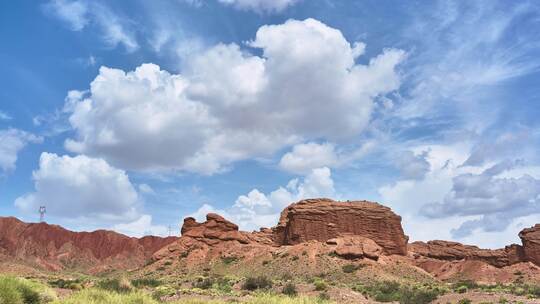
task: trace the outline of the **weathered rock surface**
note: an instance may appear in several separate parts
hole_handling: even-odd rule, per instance
[[[159,249],[175,241],[177,237],[160,238],[162,237],[149,236],[141,238],[133,238],[111,231],[100,230],[92,232],[73,232],[56,225],[51,225],[44,223],[25,223],[13,217],[0,217],[0,253],[16,260],[26,262],[42,268],[53,270],[74,269],[92,272],[99,272],[114,269],[126,269],[140,267]]]
[[[530,228],[523,229],[519,234],[520,239],[521,238],[523,246],[523,254],[526,260],[535,263],[536,265],[540,265],[540,224],[536,224],[536,225]]]
[[[313,240],[324,242],[330,239],[346,235],[357,235],[374,240],[383,250],[384,254],[391,254],[406,255],[408,237],[404,234],[401,224],[401,217],[392,212],[390,208],[381,205],[373,202],[363,201],[355,201],[339,202],[328,199],[307,199],[291,205],[282,211],[278,225],[274,229],[274,241],[280,245],[291,245]]]
[[[210,240],[210,243],[215,243],[216,240],[227,241],[232,241],[234,240],[244,244],[250,243],[246,233],[240,233],[237,225],[225,219],[220,215],[213,213],[209,213],[207,216],[207,220],[203,223],[198,223],[194,218],[190,217],[185,219],[181,230],[182,236],[189,237],[201,240]]]
[[[484,262],[497,267],[502,267],[511,265],[523,261],[523,254],[521,246],[515,245],[507,246],[506,248],[493,250],[487,249],[481,249],[476,246],[464,245],[460,243],[447,241],[435,240],[434,241],[422,242],[414,242],[409,245],[409,250],[415,258],[424,257],[444,261],[467,260],[476,260]]]
[[[366,258],[372,259],[377,261],[384,250],[374,241],[368,238],[360,236],[350,235],[352,236],[345,236],[328,240],[326,242],[327,244],[332,245],[336,245],[335,252],[339,256],[347,259]]]

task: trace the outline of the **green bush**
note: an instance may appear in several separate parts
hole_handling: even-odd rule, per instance
[[[142,278],[140,279],[135,279],[131,281],[131,283],[134,287],[138,288],[145,287],[156,287],[161,285],[163,283],[162,282],[156,279],[148,278]]]
[[[126,279],[125,278],[117,279],[119,278],[114,278],[112,279],[106,279],[101,281],[97,283],[97,287],[104,290],[111,291],[119,293],[126,293],[131,291],[132,290],[132,286],[130,282]]]
[[[213,287],[214,281],[212,278],[198,278],[192,285],[193,287],[203,289],[209,289]]]
[[[325,291],[326,292],[321,292],[318,297],[320,299],[318,300],[325,301],[329,301],[330,299],[330,298],[329,294]]]
[[[297,295],[297,291],[296,286],[292,283],[288,283],[283,287],[282,292],[284,294],[290,296],[295,296]]]
[[[316,291],[326,291],[328,288],[327,284],[324,280],[320,279],[315,279],[313,283]]]
[[[344,273],[352,273],[359,269],[359,266],[357,265],[352,264],[348,264],[343,266],[342,265],[342,269]]]
[[[5,304],[36,304],[47,303],[55,299],[56,295],[49,289],[39,284],[23,279],[4,276],[0,276],[0,303]]]
[[[399,300],[400,304],[426,304],[431,303],[437,298],[439,294],[437,290],[422,288],[418,288],[404,287],[400,289],[400,298]]]
[[[457,304],[471,304],[472,302],[471,300],[467,298],[462,298],[464,299],[460,299]]]
[[[237,260],[238,262],[238,258],[233,256],[228,256],[230,257],[221,257],[222,262],[226,265],[228,265],[236,262]]]
[[[469,289],[465,286],[459,286],[454,290],[458,293],[462,294],[467,292],[468,290]]]
[[[267,278],[263,276],[258,276],[260,277],[250,277],[246,278],[246,279],[242,286],[242,289],[251,291],[259,289],[268,289],[272,287],[272,281]]]

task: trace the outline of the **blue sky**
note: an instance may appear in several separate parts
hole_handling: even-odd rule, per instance
[[[229,0],[111,1],[55,0],[51,1],[13,1],[0,4],[0,58],[2,65],[0,99],[0,215],[11,215],[36,222],[38,205],[47,205],[47,220],[75,230],[112,229],[132,235],[167,234],[169,224],[177,230],[182,218],[192,214],[200,219],[209,211],[218,211],[247,230],[274,225],[281,208],[304,197],[377,200],[399,212],[410,240],[450,239],[491,248],[518,241],[517,231],[540,221],[540,130],[537,118],[540,114],[540,6],[534,1],[507,2],[487,1],[387,1]]]

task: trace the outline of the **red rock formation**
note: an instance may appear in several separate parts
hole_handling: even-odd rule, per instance
[[[540,224],[536,224],[536,225],[530,228],[523,229],[519,234],[523,244],[523,250],[525,259],[534,263],[540,266]]]
[[[374,240],[383,250],[387,254],[407,255],[407,238],[404,234],[401,224],[401,217],[392,212],[390,208],[369,201],[355,201],[339,202],[328,199],[307,199],[291,205],[282,212],[278,225],[274,229],[274,239],[277,244],[282,245],[296,244],[311,240],[325,242],[330,239],[345,235],[357,235]]]
[[[356,236],[352,235],[331,239],[325,242],[330,245],[336,245],[334,252],[339,256],[347,259],[366,258],[377,260],[382,253],[383,249],[374,241],[370,239],[360,236]]]
[[[200,240],[207,240],[207,242],[215,243],[217,241],[230,241],[235,240],[246,245],[249,242],[248,237],[243,233],[239,232],[237,225],[225,219],[219,215],[214,213],[209,213],[207,216],[207,221],[203,223],[197,223],[194,218],[190,217],[185,219],[181,230],[182,236],[194,238]]]
[[[497,267],[502,267],[511,265],[523,261],[523,256],[521,246],[515,245],[507,246],[506,248],[493,250],[487,249],[481,249],[476,246],[464,245],[460,243],[447,241],[436,240],[425,242],[414,242],[409,245],[409,250],[415,258],[424,257],[443,261],[464,260],[476,260],[484,262]]]
[[[142,266],[151,257],[154,252],[177,239],[176,237],[165,238],[150,236],[139,239],[130,237],[111,231],[100,230],[92,232],[73,232],[56,225],[51,225],[44,223],[25,223],[13,217],[4,218],[0,217],[0,252],[6,256],[11,257],[17,260],[36,264],[45,268],[56,270],[71,268],[93,272],[105,270],[109,268],[124,269]]]

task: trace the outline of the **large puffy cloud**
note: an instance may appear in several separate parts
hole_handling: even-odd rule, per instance
[[[34,135],[27,132],[16,129],[6,129],[4,130],[0,130],[0,172],[6,172],[15,169],[16,164],[18,156],[18,154],[24,147],[30,143],[38,143],[42,142],[42,138]]]
[[[252,55],[235,44],[216,46],[190,60],[182,76],[171,74],[152,64],[145,64],[130,72],[102,67],[87,93],[72,93],[67,97],[66,109],[70,114],[70,122],[77,134],[76,138],[66,141],[66,146],[70,151],[103,157],[121,168],[144,170],[183,170],[208,174],[219,172],[235,161],[255,157],[267,156],[286,146],[311,139],[345,140],[359,134],[369,122],[374,98],[394,90],[399,87],[399,76],[394,68],[404,57],[404,51],[387,49],[364,65],[354,62],[362,54],[365,46],[360,43],[350,44],[339,31],[313,19],[302,21],[290,20],[283,24],[260,27],[250,46],[262,49],[263,57]]]
[[[451,233],[456,237],[463,237],[471,235],[476,229],[491,232],[503,231],[510,225],[515,218],[540,212],[540,180],[526,174],[519,177],[499,177],[499,175],[513,168],[516,164],[507,161],[496,164],[479,174],[468,173],[459,175],[453,178],[453,185],[451,191],[447,194],[442,202],[424,205],[422,213],[428,217],[441,218],[455,215],[462,216],[480,216],[479,218],[466,221]]]
[[[49,216],[68,219],[84,219],[88,222],[97,221],[103,223],[135,220],[139,217],[138,210],[141,202],[138,195],[125,172],[110,166],[103,160],[80,155],[75,157],[64,156],[48,153],[42,153],[40,158],[39,169],[33,172],[35,191],[27,194],[16,199],[15,205],[24,212],[34,214],[40,205],[46,205]]]
[[[239,9],[252,10],[256,12],[279,12],[285,9],[290,6],[294,5],[296,3],[301,1],[299,0],[217,0],[224,4],[231,5]]]
[[[296,201],[307,198],[330,197],[335,197],[336,193],[330,169],[325,167],[314,169],[306,176],[302,180],[298,179],[293,179],[284,187],[279,187],[275,190],[267,194],[255,189],[251,190],[248,194],[239,196],[236,201],[231,207],[224,210],[219,210],[208,204],[204,204],[201,208],[191,215],[199,220],[203,220],[205,215],[210,212],[216,212],[223,215],[239,225],[241,229],[248,230],[256,229],[262,227],[269,227],[275,225],[283,208]]]

